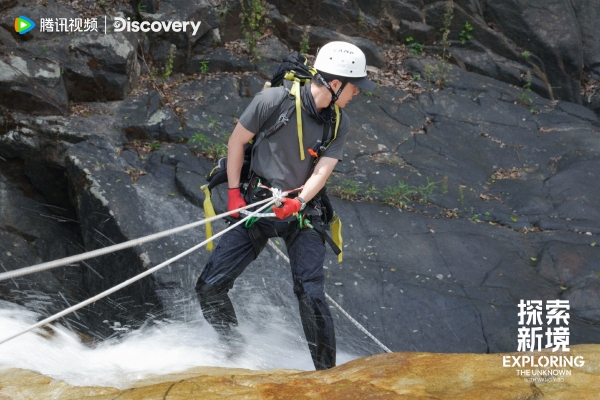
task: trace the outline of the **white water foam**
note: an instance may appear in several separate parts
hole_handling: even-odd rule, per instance
[[[161,375],[183,371],[193,367],[211,366],[262,370],[280,368],[284,369],[315,370],[303,334],[282,318],[275,318],[268,321],[241,323],[239,328],[246,342],[243,352],[231,360],[227,359],[225,347],[220,343],[214,330],[205,321],[161,323],[132,332],[123,339],[106,341],[92,348],[83,344],[78,335],[59,324],[53,325],[54,335],[40,328],[0,345],[0,368],[24,368],[78,386],[108,386],[122,389],[130,387],[137,381],[152,375]],[[40,316],[19,306],[0,300],[0,339],[22,331],[39,320]],[[337,365],[358,358],[352,355],[338,352]],[[271,312],[277,314],[278,310],[274,307]]]

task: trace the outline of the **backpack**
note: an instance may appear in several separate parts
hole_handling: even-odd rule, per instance
[[[317,71],[312,67],[308,67],[308,60],[297,51],[284,58],[275,70],[271,81],[265,84],[265,88],[272,87],[285,86],[289,94],[276,109],[273,114],[279,116],[274,124],[256,135],[255,139],[246,144],[244,151],[244,159],[241,172],[240,181],[242,185],[249,183],[252,169],[253,148],[263,140],[274,134],[288,122],[292,113],[296,110],[298,129],[298,139],[300,143],[300,159],[305,160],[302,129],[300,87],[310,82]],[[206,218],[216,216],[211,198],[211,192],[214,187],[227,182],[227,157],[219,159],[217,164],[206,177],[208,184],[201,187],[205,194],[204,206]],[[334,212],[324,188],[314,199],[323,202],[323,221],[326,225],[332,224],[335,236],[339,236],[338,240],[328,241],[338,256],[338,261],[341,262],[341,222]],[[334,105],[336,117],[332,136],[330,139],[331,124],[324,124],[324,130],[320,148],[309,152],[315,157],[314,164],[319,160],[321,155],[330,145],[336,139],[342,115],[338,106]],[[212,236],[212,228],[209,221],[206,225],[207,238]],[[205,247],[212,252],[212,241]],[[340,246],[336,245],[339,240]]]

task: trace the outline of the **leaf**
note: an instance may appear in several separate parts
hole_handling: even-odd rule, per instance
[[[565,290],[567,290],[567,287],[565,286],[560,286],[560,289],[564,291]]]
[[[594,247],[596,246],[596,242],[594,242],[590,244],[593,248]]]
[[[391,268],[392,273],[393,272],[396,272],[396,268]]]
[[[513,215],[510,216],[511,221],[516,222],[517,222],[517,217]]]
[[[537,258],[535,257],[531,257],[531,259],[530,257],[531,261],[535,262],[536,260],[537,262]]]
[[[167,195],[173,197],[177,195],[174,193],[170,193],[171,194]]]

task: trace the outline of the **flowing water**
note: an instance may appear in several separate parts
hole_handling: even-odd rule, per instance
[[[130,332],[120,339],[111,339],[92,346],[84,344],[79,335],[60,324],[55,324],[52,329],[38,329],[0,345],[0,369],[8,367],[28,369],[77,386],[107,386],[121,388],[128,388],[136,381],[152,375],[160,375],[182,371],[193,367],[206,366],[231,367],[261,370],[280,368],[306,370],[314,369],[300,326],[284,316],[279,308],[262,304],[259,315],[264,315],[266,306],[271,317],[240,322],[240,329],[246,343],[243,352],[231,360],[226,357],[227,350],[219,340],[214,330],[200,317],[194,321],[179,322],[155,321],[153,325]],[[0,300],[0,339],[21,331],[38,321],[41,316],[24,308]],[[338,350],[338,365],[358,357]]]

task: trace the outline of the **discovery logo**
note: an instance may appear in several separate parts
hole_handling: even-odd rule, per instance
[[[14,25],[15,31],[20,34],[24,34],[32,30],[36,25],[32,20],[24,16],[20,16],[16,18],[15,17]]]
[[[186,21],[152,21],[154,22],[145,21],[141,22],[137,21],[130,21],[130,17],[126,19],[115,16],[113,26],[115,32],[140,32],[138,31],[147,32],[151,31],[154,32],[187,32],[188,24],[192,31],[192,36],[196,34],[202,22]]]

